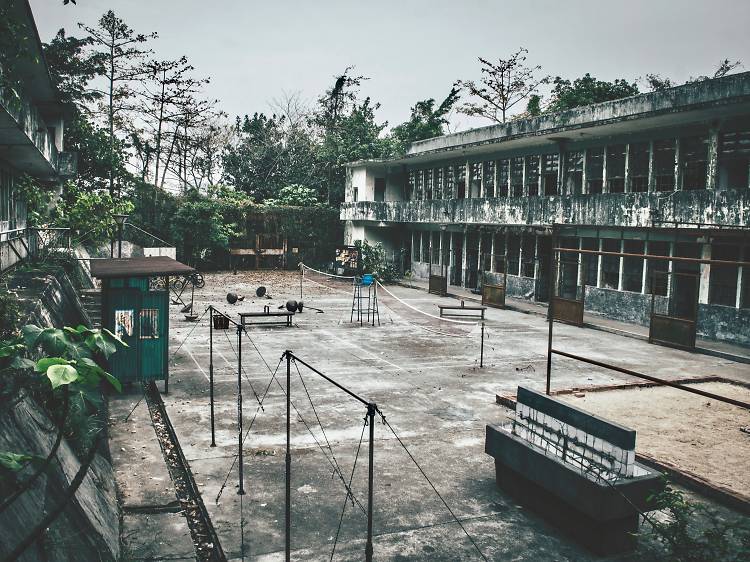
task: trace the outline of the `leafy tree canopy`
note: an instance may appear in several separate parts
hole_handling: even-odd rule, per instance
[[[598,80],[587,73],[585,75],[572,81],[564,79],[559,76],[555,78],[551,101],[547,108],[549,112],[562,111],[582,106],[618,99],[638,94],[639,90],[637,84],[631,83],[624,79],[616,79],[611,82]]]
[[[446,98],[435,108],[436,100],[432,98],[417,102],[411,109],[411,115],[409,120],[393,128],[392,134],[397,144],[397,150],[403,152],[409,143],[435,137],[445,134],[445,127],[448,123],[447,117],[460,97],[459,88],[453,87]]]

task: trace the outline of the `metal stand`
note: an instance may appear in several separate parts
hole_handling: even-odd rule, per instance
[[[374,403],[371,402],[367,404],[367,420],[369,424],[369,455],[368,478],[368,503],[367,526],[366,557],[366,562],[372,562],[373,554],[372,532],[373,512],[374,467],[374,418],[376,407]]]
[[[354,322],[353,318],[355,311],[357,314],[357,319],[362,327],[364,317],[367,316],[367,323],[375,326],[375,319],[380,326],[378,301],[377,296],[377,284],[375,280],[369,285],[363,285],[361,278],[354,281],[354,289],[350,322]],[[366,305],[363,309],[362,301],[366,301]],[[365,287],[367,290],[367,294],[362,294]]]
[[[285,561],[290,562],[291,542],[291,463],[290,440],[290,407],[291,401],[290,396],[291,392],[290,381],[291,352],[287,350],[285,353],[286,357],[286,384],[287,388],[286,395],[286,450],[285,463],[286,467],[285,478]]]
[[[481,328],[480,349],[480,368],[483,368],[483,362],[484,342],[484,338],[485,324],[483,320],[481,323]]]
[[[210,413],[211,435],[211,447],[215,447],[215,428],[214,405],[214,380],[213,357],[213,306],[209,306],[210,326],[210,347],[209,370],[210,400]]]
[[[238,371],[237,375],[238,393],[237,403],[238,419],[238,463],[239,484],[238,495],[244,495],[243,460],[243,442],[242,413],[242,364],[241,360],[242,356],[242,338],[243,326],[237,325],[237,334],[238,348],[237,352],[238,358]]]

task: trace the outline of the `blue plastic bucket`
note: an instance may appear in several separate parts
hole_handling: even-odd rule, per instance
[[[374,279],[372,274],[363,274],[362,279],[362,285],[367,286],[372,285]]]

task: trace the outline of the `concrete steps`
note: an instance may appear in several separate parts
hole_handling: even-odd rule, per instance
[[[82,304],[87,314],[91,321],[91,328],[101,328],[101,306],[102,298],[100,289],[83,289],[79,291],[79,296]]]

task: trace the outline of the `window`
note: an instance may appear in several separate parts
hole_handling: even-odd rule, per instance
[[[750,308],[750,266],[742,266],[742,282],[740,298],[740,308]],[[744,249],[744,255],[743,260],[747,262],[750,257],[750,246],[746,246]]]
[[[524,235],[522,238],[522,261],[521,276],[530,278],[534,278],[536,258],[535,235]]]
[[[711,264],[710,270],[709,303],[719,305],[735,307],[737,295],[738,266],[734,265],[723,265]],[[738,261],[740,253],[738,245],[729,243],[717,243],[712,245],[712,259],[719,260]]]
[[[646,292],[661,296],[667,296],[668,277],[666,274],[669,262],[666,260],[648,260],[647,265],[647,281]],[[669,242],[654,241],[650,241],[648,247],[648,254],[652,255],[665,256],[669,255],[670,246]]]
[[[520,257],[520,236],[515,234],[508,234],[507,260],[508,274],[515,275],[519,275]]]
[[[689,190],[705,189],[706,185],[708,165],[708,138],[705,136],[696,136],[681,139],[681,143],[682,189]]]
[[[537,196],[539,187],[539,175],[540,157],[536,155],[526,157],[526,194],[529,196]]]
[[[381,201],[381,202],[385,200],[385,178],[375,178],[374,187],[374,200],[377,201]]]
[[[492,254],[492,239],[493,235],[489,232],[483,232],[481,236],[481,247],[480,266],[482,271],[490,271]]]
[[[579,299],[578,285],[579,265],[579,254],[572,252],[560,252],[559,259],[559,285],[557,291],[558,296],[568,299]],[[578,249],[579,245],[579,239],[575,237],[562,237],[559,241],[559,247],[564,248]]]
[[[654,162],[655,190],[660,192],[671,191],[675,190],[675,164],[676,148],[674,139],[654,141]]]
[[[409,171],[408,175],[407,184],[406,199],[409,200],[416,199],[416,175],[414,171]]]
[[[740,131],[738,132],[729,132],[721,134],[719,146],[719,186],[723,189],[747,189],[750,183],[750,131]]]
[[[423,171],[418,169],[415,173],[415,199],[420,200],[424,198],[423,181]]]
[[[641,292],[643,283],[643,259],[634,257],[623,257],[623,291]],[[643,254],[645,246],[644,241],[634,240],[624,240],[624,252],[634,254]]]
[[[424,177],[424,183],[425,199],[430,200],[433,198],[433,171],[430,169],[423,171]]]
[[[457,165],[456,168],[456,177],[457,199],[464,199],[466,196],[466,167],[463,165]]]
[[[412,262],[421,262],[421,232],[415,230],[412,235]]]
[[[581,254],[581,257],[584,269],[584,283],[589,286],[597,286],[598,282],[597,278],[598,274],[598,266],[599,256],[595,254]],[[582,246],[581,249],[598,251],[598,239],[594,238],[582,238],[581,241]]]
[[[116,309],[114,315],[114,331],[116,336],[120,338],[132,336],[133,334],[134,310],[130,309]]]
[[[542,171],[543,177],[543,194],[547,196],[553,196],[558,194],[558,182],[559,160],[559,154],[555,153],[556,154],[548,154],[543,156],[543,167]]]
[[[434,199],[441,199],[445,198],[444,191],[444,168],[437,168],[434,172]]]
[[[14,197],[13,190],[13,177],[10,171],[0,168],[0,221],[11,221],[10,229],[14,228],[13,224],[15,217],[12,211],[12,204]]]
[[[586,151],[586,172],[587,194],[599,194],[603,192],[604,155],[604,148],[593,148]]]
[[[159,339],[158,325],[159,309],[142,309],[139,314],[140,335],[140,339]]]
[[[649,164],[649,147],[648,143],[635,143],[630,145],[629,150],[629,164],[630,186],[630,191],[635,192],[648,192]]]
[[[471,176],[470,181],[470,191],[469,196],[472,198],[477,198],[480,196],[482,173],[482,163],[474,163],[470,165],[470,172]]]
[[[609,193],[621,193],[625,191],[625,165],[626,149],[625,145],[613,145],[607,147],[606,163],[607,167],[607,185]]]
[[[430,233],[431,243],[432,241],[431,263],[436,264],[440,263],[440,231],[434,231]]]
[[[619,256],[601,255],[602,264],[601,266],[602,274],[601,287],[606,288],[617,289],[619,285],[620,259]],[[620,240],[616,239],[602,239],[602,251],[620,253],[621,249]]]
[[[495,235],[494,256],[494,272],[499,273],[505,272],[505,233],[499,233]]]
[[[572,151],[566,153],[565,167],[566,187],[566,193],[570,195],[581,194],[582,192],[583,166],[583,153],[580,151]]]
[[[519,197],[523,196],[523,179],[524,157],[518,157],[511,160],[511,168],[510,172],[511,180],[511,193],[513,197]]]
[[[510,169],[510,165],[509,160],[505,159],[498,162],[498,174],[497,197],[508,197],[508,190]]]
[[[454,166],[449,166],[445,168],[445,177],[444,194],[444,198],[448,199],[452,199],[455,197],[454,193],[455,185]]]
[[[490,198],[494,197],[495,167],[495,162],[493,161],[483,162],[484,184],[484,197]]]
[[[423,262],[429,262],[430,256],[430,232],[421,232],[421,246],[422,244],[421,253],[421,257]]]

